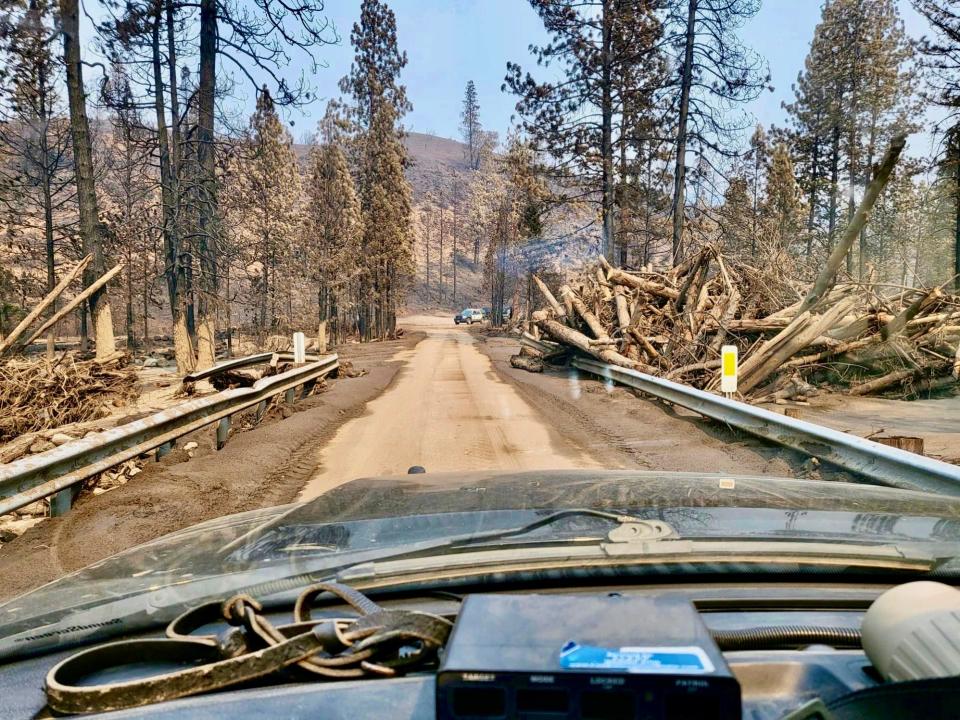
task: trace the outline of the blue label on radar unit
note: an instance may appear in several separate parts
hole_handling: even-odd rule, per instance
[[[592,646],[580,645],[574,641],[568,641],[560,651],[560,666],[565,669],[580,669],[617,671],[635,673],[666,673],[697,674],[712,673],[715,668],[705,652],[699,647],[636,647],[604,648]]]

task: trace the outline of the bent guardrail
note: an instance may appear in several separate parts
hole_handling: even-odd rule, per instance
[[[628,386],[762,438],[829,462],[840,467],[870,478],[881,484],[904,489],[925,491],[956,496],[960,494],[960,467],[812,423],[788,417],[751,405],[633,370],[610,365],[589,358],[577,357],[571,362],[575,368]]]
[[[178,438],[217,422],[217,448],[221,449],[228,439],[231,415],[257,405],[258,420],[272,397],[283,393],[288,404],[295,401],[297,388],[302,386],[302,396],[307,396],[318,380],[339,367],[338,356],[333,354],[318,360],[257,381],[250,387],[230,389],[211,395],[187,401],[144,418],[70,442],[45,452],[25,457],[0,467],[0,516],[48,496],[58,494],[51,502],[51,514],[62,514],[72,505],[74,485],[101,472],[155,449],[159,458],[171,449]]]
[[[275,352],[270,351],[224,361],[206,369],[193,372],[183,376],[182,381],[185,385],[213,377],[223,372],[253,365],[264,364],[277,365],[280,361],[289,362],[294,361],[294,355],[290,352]],[[317,362],[325,356],[313,355],[306,355],[306,362]]]

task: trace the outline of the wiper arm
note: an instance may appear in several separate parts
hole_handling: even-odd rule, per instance
[[[626,515],[585,508],[557,511],[519,527],[459,535],[435,541],[421,541],[382,551],[363,551],[351,553],[352,557],[349,561],[339,564],[325,564],[318,570],[305,569],[285,577],[246,587],[243,592],[252,593],[289,590],[304,582],[313,582],[334,577],[339,573],[370,564],[435,556],[510,538],[522,536],[570,517],[594,517],[607,520],[617,524],[607,535],[615,542],[631,539],[660,539],[678,537],[673,528],[663,521],[650,521]],[[562,540],[546,537],[539,544],[554,544]],[[325,560],[329,561],[331,557],[325,556]]]

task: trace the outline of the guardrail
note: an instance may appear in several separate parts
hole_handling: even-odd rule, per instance
[[[79,439],[42,453],[25,457],[0,467],[0,516],[48,496],[56,495],[51,502],[51,514],[60,515],[72,506],[74,485],[101,472],[155,449],[158,459],[171,450],[178,438],[217,422],[217,449],[221,449],[227,441],[232,415],[257,405],[257,422],[261,418],[271,397],[284,393],[286,403],[295,403],[297,387],[302,387],[302,398],[308,394],[318,380],[339,367],[338,356],[333,354],[315,361],[257,381],[250,387],[230,389],[211,395],[190,400],[136,421]],[[222,370],[226,362],[214,368]]]
[[[523,332],[521,336],[521,344],[532,348],[544,354],[548,354],[563,348],[560,344],[536,338],[528,332]]]
[[[572,362],[574,367],[603,378],[623,384],[754,435],[818,458],[886,485],[903,489],[931,492],[956,496],[960,494],[960,467],[875,442],[836,430],[771,412],[767,410],[633,370],[610,365],[589,358],[577,357]]]
[[[279,361],[294,362],[294,356],[292,352],[264,352],[258,354],[231,359],[214,365],[209,368],[184,375],[181,381],[185,384],[194,383],[217,375],[223,372],[253,365],[264,364],[276,365]],[[309,354],[305,356],[306,362],[315,362],[320,360],[323,356]]]

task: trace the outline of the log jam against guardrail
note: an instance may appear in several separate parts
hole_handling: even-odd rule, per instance
[[[538,277],[534,282],[546,304],[531,315],[530,330],[559,344],[564,351],[589,355],[612,365],[632,369],[710,391],[718,390],[722,345],[737,345],[740,359],[738,393],[752,401],[802,400],[824,387],[857,395],[891,394],[900,397],[954,389],[960,372],[960,297],[939,287],[897,287],[843,277],[844,259],[858,237],[903,148],[903,138],[896,138],[880,163],[854,217],[825,264],[807,284],[779,274],[771,267],[758,268],[711,245],[698,249],[673,268],[612,268],[604,258],[553,290]],[[527,346],[512,364],[535,371],[543,367],[535,361],[544,353]]]

